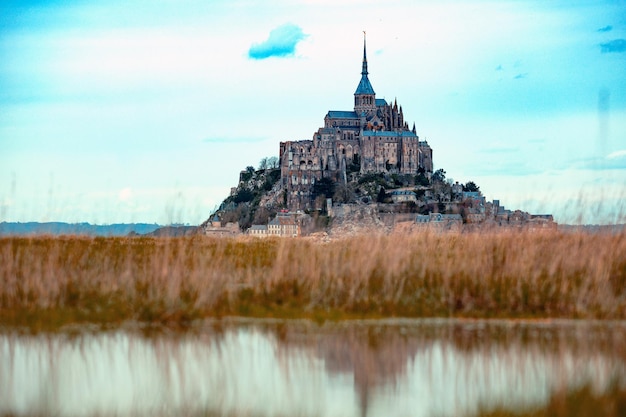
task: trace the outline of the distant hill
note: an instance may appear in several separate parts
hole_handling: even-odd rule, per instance
[[[203,230],[197,226],[165,226],[157,229],[151,232],[146,234],[146,236],[157,237],[174,237],[191,236],[199,234],[202,234]]]
[[[40,223],[36,222],[0,222],[0,236],[18,236],[41,235],[70,235],[93,236],[126,236],[130,234],[149,234],[162,227],[162,225],[141,223],[118,224],[102,225],[93,225],[89,223],[75,223],[53,222]]]

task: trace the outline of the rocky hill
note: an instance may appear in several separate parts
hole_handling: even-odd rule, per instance
[[[431,174],[421,171],[416,175],[393,173],[360,173],[358,167],[350,167],[345,177],[345,182],[337,182],[327,178],[322,178],[311,185],[312,205],[314,209],[305,211],[310,217],[302,217],[301,226],[304,234],[326,229],[332,230],[336,234],[354,234],[363,230],[381,230],[393,228],[388,220],[390,215],[402,214],[413,220],[417,214],[427,215],[431,213],[449,213],[460,214],[465,221],[471,214],[485,211],[484,202],[478,186],[471,181],[465,184],[454,183],[446,179],[444,169]],[[256,169],[248,167],[240,173],[238,185],[231,189],[231,193],[222,203],[217,211],[201,225],[202,228],[237,224],[242,232],[254,225],[265,225],[280,212],[296,211],[287,205],[286,191],[282,187],[279,168],[275,165]],[[327,207],[328,201],[332,201],[334,207]],[[474,198],[468,198],[469,192]]]
[[[284,199],[284,193],[280,186],[280,169],[274,167],[255,170],[251,165],[241,172],[238,185],[231,190],[231,194],[222,202],[217,211],[200,226],[205,228],[214,221],[216,216],[224,227],[227,223],[238,223],[242,231],[247,229],[253,224],[265,224],[276,215],[278,211],[285,208]]]

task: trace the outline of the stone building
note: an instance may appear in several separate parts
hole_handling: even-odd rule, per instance
[[[300,226],[295,216],[289,213],[278,213],[275,218],[270,221],[267,225],[253,225],[248,229],[247,233],[252,236],[259,237],[266,237],[270,236],[279,237],[298,237],[301,233]]]
[[[282,186],[286,193],[287,205],[291,210],[310,208],[313,184],[323,178],[328,178],[338,182],[347,182],[347,172],[374,173],[386,172],[404,174],[417,174],[420,169],[432,174],[433,167],[432,150],[426,141],[419,141],[414,124],[411,130],[404,118],[403,110],[396,101],[392,104],[383,99],[377,98],[368,77],[368,68],[365,39],[364,40],[363,58],[361,78],[354,95],[354,109],[350,111],[329,111],[324,118],[324,125],[313,134],[312,140],[291,141],[281,142],[279,154]]]
[[[394,190],[390,193],[393,203],[412,202],[417,202],[417,197],[415,192],[410,190]]]
[[[300,230],[299,226],[295,220],[292,216],[279,213],[275,218],[268,223],[268,235],[274,236],[287,237],[296,237],[300,235]]]

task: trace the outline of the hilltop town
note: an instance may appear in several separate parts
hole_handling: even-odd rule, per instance
[[[240,172],[238,184],[217,210],[200,228],[206,235],[232,235],[244,233],[254,236],[298,236],[322,233],[343,236],[368,231],[390,232],[400,230],[408,232],[425,228],[443,231],[482,227],[536,227],[547,228],[556,226],[551,215],[534,215],[518,210],[508,210],[497,200],[487,201],[473,180],[463,184],[447,179],[445,169],[433,170],[433,150],[426,141],[420,140],[414,123],[410,129],[401,106],[377,97],[369,78],[366,44],[364,38],[361,77],[354,94],[354,110],[329,110],[324,118],[324,125],[313,133],[312,139],[280,142],[278,157],[263,158],[256,169],[251,166]]]

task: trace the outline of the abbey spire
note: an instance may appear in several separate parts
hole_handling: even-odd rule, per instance
[[[363,57],[361,79],[354,94],[355,98],[355,104],[354,109],[357,114],[360,114],[376,108],[375,99],[375,93],[371,84],[368,78],[368,68],[366,52],[366,35],[364,30],[364,40]]]

